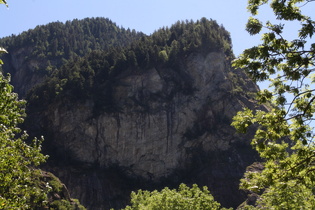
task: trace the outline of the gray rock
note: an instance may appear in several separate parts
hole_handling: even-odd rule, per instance
[[[113,89],[115,106],[119,107],[119,111],[109,112],[102,112],[97,115],[93,112],[94,102],[74,103],[70,102],[65,99],[52,103],[44,113],[37,113],[36,118],[41,119],[38,123],[42,130],[48,130],[52,136],[47,140],[51,148],[56,148],[57,152],[51,153],[53,159],[58,159],[57,163],[50,167],[67,185],[72,196],[79,198],[84,205],[93,209],[100,209],[125,205],[131,189],[133,190],[158,184],[186,182],[209,186],[210,190],[218,200],[227,206],[236,206],[241,203],[244,197],[238,190],[238,183],[245,170],[246,166],[257,160],[257,156],[251,149],[249,143],[251,133],[246,136],[238,134],[230,125],[232,117],[244,107],[255,108],[254,100],[250,97],[250,93],[257,91],[258,87],[252,82],[239,70],[233,70],[224,54],[219,52],[213,52],[206,55],[194,53],[185,58],[181,58],[184,66],[179,70],[160,67],[151,68],[140,72],[126,71],[123,75],[119,75]],[[105,170],[114,167],[118,168],[122,178],[118,180],[100,173],[117,173]],[[125,183],[125,177],[131,178],[135,184]],[[71,162],[65,168],[63,162]],[[126,196],[119,201],[120,194]],[[108,195],[107,200],[101,195]],[[128,185],[122,188],[121,183]],[[107,187],[115,189],[115,193]]]

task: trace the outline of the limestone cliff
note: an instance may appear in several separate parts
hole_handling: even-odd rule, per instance
[[[38,119],[28,130],[34,130],[34,125],[38,131],[45,131],[46,145],[53,161],[49,167],[67,184],[72,196],[79,198],[84,205],[93,209],[100,209],[112,207],[121,207],[126,203],[116,198],[117,196],[128,197],[130,190],[140,188],[150,188],[167,184],[175,185],[181,182],[196,183],[209,186],[211,191],[218,200],[227,206],[235,206],[242,202],[242,197],[238,189],[238,182],[248,165],[255,161],[255,153],[250,149],[248,136],[239,136],[230,125],[232,117],[245,106],[254,108],[255,104],[251,101],[249,94],[257,90],[257,86],[246,78],[240,71],[231,69],[230,62],[222,52],[214,52],[206,54],[193,53],[183,59],[183,67],[178,70],[160,67],[155,67],[139,72],[130,71],[118,76],[113,89],[115,107],[119,107],[118,111],[101,113],[96,116],[93,110],[94,102],[89,100],[82,102],[73,103],[66,98],[52,103],[41,113],[31,113],[30,119]],[[183,89],[176,89],[179,83],[184,83]],[[126,184],[126,179],[133,180]]]
[[[9,47],[11,40],[14,45],[5,59],[4,71],[12,73],[12,82],[23,97],[32,88],[37,85],[29,94],[28,115],[24,125],[30,135],[45,136],[43,150],[51,156],[43,168],[54,173],[65,183],[72,197],[79,199],[81,203],[89,209],[123,208],[129,201],[130,191],[140,189],[160,189],[166,186],[177,187],[180,183],[206,185],[217,200],[227,207],[236,207],[247,198],[237,188],[247,166],[256,161],[258,157],[249,144],[252,134],[240,135],[230,126],[233,116],[245,106],[253,109],[257,106],[251,95],[259,88],[240,70],[231,69],[231,60],[233,56],[229,33],[214,21],[203,18],[199,21],[178,22],[170,28],[163,28],[148,36],[121,29],[111,23],[104,27],[103,21],[86,20],[80,24],[76,22],[64,26],[59,22],[56,27],[38,27],[36,33],[31,31],[6,42]]]

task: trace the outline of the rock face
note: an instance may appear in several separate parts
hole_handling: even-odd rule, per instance
[[[231,69],[232,48],[229,33],[214,21],[203,18],[199,21],[179,21],[170,28],[163,28],[149,36],[120,28],[109,20],[97,18],[68,22],[64,24],[59,22],[37,27],[16,37],[10,37],[0,40],[1,45],[10,52],[2,57],[4,72],[10,72],[15,90],[21,98],[29,97],[28,115],[24,125],[29,134],[36,137],[44,135],[45,139],[43,149],[50,157],[43,169],[54,173],[65,183],[72,197],[80,199],[81,203],[89,209],[100,209],[121,208],[128,204],[131,191],[139,189],[160,189],[166,186],[177,188],[180,183],[207,185],[217,201],[227,207],[236,207],[248,197],[238,190],[239,182],[247,167],[257,160],[257,156],[249,144],[252,134],[240,135],[230,126],[233,116],[244,107],[257,108],[252,96],[253,92],[257,91],[257,86],[247,78],[241,70]]]
[[[11,76],[12,85],[14,86],[14,91],[18,93],[20,97],[24,97],[26,95],[27,91],[44,80],[44,76],[38,69],[41,64],[39,60],[29,60],[25,59],[33,49],[30,47],[24,47],[26,48],[21,48],[10,51],[10,54],[6,54],[4,57],[5,63],[4,69],[8,69]]]
[[[51,161],[45,168],[52,171],[67,185],[72,197],[78,198],[82,204],[91,209],[107,209],[111,207],[120,208],[127,204],[129,195],[131,190],[161,188],[167,185],[176,187],[180,183],[207,185],[216,199],[227,207],[240,205],[245,198],[238,189],[239,180],[242,176],[247,166],[256,160],[257,156],[251,149],[249,144],[250,134],[246,136],[237,134],[230,125],[232,117],[244,107],[254,108],[255,104],[251,100],[250,93],[257,91],[257,86],[252,82],[240,71],[231,69],[229,61],[222,52],[193,53],[183,58],[182,67],[176,70],[171,68],[153,67],[144,71],[129,71],[117,76],[113,89],[114,101],[117,111],[97,113],[93,112],[94,102],[90,100],[74,103],[65,98],[49,105],[44,112],[29,113],[28,128],[29,132],[37,133],[44,133],[46,138],[45,147],[51,157]]]

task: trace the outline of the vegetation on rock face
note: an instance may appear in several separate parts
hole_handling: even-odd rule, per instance
[[[121,28],[108,19],[102,18],[88,18],[81,20],[66,21],[66,23],[56,22],[50,23],[46,25],[38,26],[35,29],[29,30],[18,35],[13,35],[9,37],[1,38],[0,45],[8,50],[11,53],[2,57],[5,63],[3,67],[4,71],[11,74],[13,79],[17,75],[23,74],[23,82],[18,82],[14,80],[15,89],[23,99],[31,88],[44,81],[46,77],[49,77],[64,64],[71,60],[75,62],[79,58],[95,50],[106,51],[113,49],[118,50],[125,47],[134,41],[140,38],[143,34],[132,30]]]
[[[229,34],[223,27],[218,25],[215,21],[204,18],[195,22],[191,21],[181,22],[179,21],[169,28],[162,28],[155,32],[150,36],[142,35],[137,39],[125,47],[113,47],[109,49],[96,49],[88,53],[83,57],[74,56],[64,65],[58,71],[54,71],[48,79],[41,85],[33,89],[29,95],[28,99],[30,103],[37,104],[49,103],[57,97],[64,97],[82,100],[90,99],[94,100],[97,111],[113,111],[112,89],[112,85],[115,81],[115,77],[122,74],[127,71],[137,71],[154,67],[170,67],[177,70],[182,64],[180,57],[184,57],[193,52],[200,52],[223,51],[229,58],[233,58],[231,47],[231,40]],[[85,24],[87,20],[83,20],[81,24]],[[182,86],[177,89],[186,90]],[[117,42],[114,38],[113,43]]]
[[[252,142],[253,146],[264,160],[264,169],[259,173],[255,171],[248,171],[241,183],[241,188],[255,192],[260,195],[255,208],[278,209],[315,209],[314,187],[315,177],[315,162],[314,126],[313,122],[315,109],[314,103],[315,95],[314,84],[315,44],[312,39],[315,32],[315,21],[301,12],[312,1],[296,0],[275,0],[271,1],[263,0],[249,0],[248,8],[253,16],[257,15],[260,6],[269,3],[276,17],[281,23],[274,24],[270,22],[264,23],[253,17],[248,20],[247,31],[252,35],[259,34],[264,28],[261,44],[247,50],[234,62],[235,66],[242,68],[256,81],[270,81],[270,89],[259,91],[257,99],[262,104],[270,103],[274,104],[270,111],[253,111],[247,109],[235,116],[233,125],[241,132],[246,132],[249,126],[255,124],[259,127]],[[300,27],[294,40],[285,39],[286,26],[285,21],[296,21]]]
[[[118,27],[117,25],[108,19],[102,18],[87,18],[82,20],[76,20],[68,21],[65,23],[57,22],[53,22],[46,25],[38,26],[34,29],[29,30],[18,35],[14,35],[1,39],[1,45],[12,52],[23,47],[27,52],[25,62],[32,60],[40,60],[38,67],[37,65],[35,69],[43,73],[48,74],[52,71],[61,66],[65,61],[73,59],[78,56],[83,56],[94,50],[103,50],[107,51],[112,48],[118,49],[124,47],[132,42],[142,36],[142,34],[135,31]]]

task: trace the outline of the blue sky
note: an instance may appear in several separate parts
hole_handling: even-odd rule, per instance
[[[1,22],[0,37],[8,36],[12,34],[18,34],[24,31],[50,22],[57,21],[64,22],[75,18],[80,19],[88,17],[106,17],[117,23],[117,25],[143,32],[149,34],[164,26],[170,26],[178,20],[196,20],[204,17],[213,19],[224,26],[231,34],[233,44],[233,48],[235,55],[239,54],[245,49],[258,44],[260,37],[258,36],[251,37],[245,30],[245,25],[250,14],[246,10],[247,0],[226,0],[222,1],[214,0],[120,0],[93,0],[89,1],[77,0],[7,0],[9,6],[8,10],[4,5],[0,5],[0,16]],[[261,16],[265,19],[271,19],[273,16],[271,12],[263,11]],[[315,3],[308,7],[309,13],[314,13],[315,9]],[[291,34],[297,32],[293,30]]]

